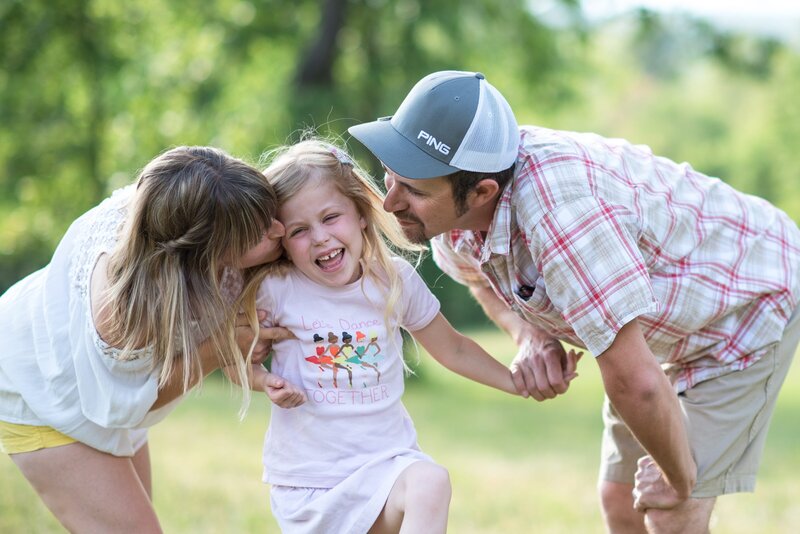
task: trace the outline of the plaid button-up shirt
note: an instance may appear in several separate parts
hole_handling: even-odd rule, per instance
[[[488,286],[522,318],[562,339],[599,355],[609,347],[621,327],[638,317],[646,340],[679,392],[707,379],[749,366],[779,339],[797,303],[800,289],[800,231],[787,215],[762,199],[737,192],[720,180],[706,176],[683,164],[653,155],[649,148],[595,135],[523,127],[515,177],[503,192],[487,235],[476,232],[455,230],[432,240],[435,261],[443,271],[462,284]]]

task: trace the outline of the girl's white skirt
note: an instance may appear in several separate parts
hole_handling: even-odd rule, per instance
[[[384,507],[391,490],[400,474],[413,463],[419,461],[433,461],[428,455],[416,450],[405,450],[400,454],[395,450],[385,456],[375,458],[361,467],[333,488],[311,488],[273,485],[270,494],[272,512],[284,534],[366,534]]]

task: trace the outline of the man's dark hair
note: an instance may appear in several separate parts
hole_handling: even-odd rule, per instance
[[[467,201],[467,196],[475,187],[481,181],[487,179],[495,180],[502,192],[508,182],[514,177],[515,164],[512,164],[508,169],[494,173],[486,173],[461,170],[446,176],[451,185],[453,198],[458,216],[463,215],[468,210]]]

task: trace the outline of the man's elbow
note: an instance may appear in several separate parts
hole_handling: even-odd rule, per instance
[[[622,402],[631,406],[641,406],[650,405],[658,400],[659,395],[663,394],[663,390],[662,377],[646,375],[634,375],[621,377],[607,381],[605,388],[607,394],[612,403],[616,405]]]

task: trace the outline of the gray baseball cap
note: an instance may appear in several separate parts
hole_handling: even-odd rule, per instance
[[[518,157],[519,130],[511,108],[503,96],[479,72],[443,71],[427,75],[413,87],[393,116],[350,127],[348,131],[394,172],[403,177],[413,179],[425,179],[448,175],[461,170],[491,173],[508,169]]]

